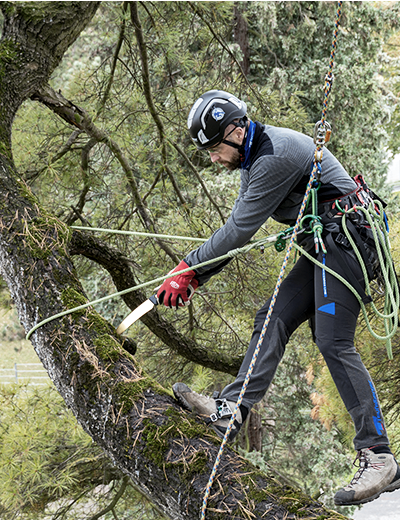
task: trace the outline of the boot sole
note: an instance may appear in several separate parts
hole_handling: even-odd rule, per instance
[[[188,389],[188,390],[190,394],[190,390],[188,386],[182,383],[175,383],[172,387],[173,392],[176,399],[180,405],[184,408],[189,411],[193,411],[193,407],[187,402],[179,391],[179,387],[184,387]]]
[[[382,490],[374,495],[363,499],[358,501],[336,501],[334,500],[335,505],[342,506],[358,505],[370,502],[378,498],[381,494],[394,491],[398,489],[400,489],[400,478]]]

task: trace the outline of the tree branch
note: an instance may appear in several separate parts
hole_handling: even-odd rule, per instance
[[[142,74],[143,90],[150,113],[157,127],[161,144],[161,151],[164,169],[167,173],[175,191],[183,207],[188,211],[186,207],[186,202],[181,192],[173,174],[167,163],[167,152],[164,126],[155,106],[151,90],[150,77],[146,46],[143,34],[142,26],[140,20],[137,6],[138,2],[130,2],[131,19],[134,26],[142,65]]]
[[[38,89],[30,98],[39,101],[49,108],[65,121],[74,126],[84,131],[99,143],[104,143],[111,151],[119,162],[128,180],[136,206],[146,229],[153,233],[157,233],[157,228],[150,215],[140,196],[139,189],[136,182],[133,170],[127,158],[120,147],[107,133],[96,126],[85,110],[79,107],[63,97],[61,93],[57,92],[48,85]],[[156,242],[175,263],[179,263],[180,259],[163,240],[156,239]]]
[[[0,44],[2,69],[1,88],[2,105],[0,109],[2,121],[0,127],[0,138],[3,143],[1,153],[7,152],[9,159],[11,155],[11,128],[16,113],[23,101],[27,99],[42,85],[46,83],[51,74],[60,62],[66,50],[76,39],[84,27],[92,18],[101,2],[82,2],[60,3],[56,11],[51,3],[41,4],[34,2],[1,2],[0,7],[4,15],[3,32]],[[27,28],[32,29],[31,35],[27,32]],[[40,37],[37,36],[40,29]]]
[[[50,158],[50,160],[47,165],[43,167],[38,171],[33,172],[26,175],[25,178],[28,181],[33,181],[39,177],[44,171],[46,171],[49,165],[52,165],[60,159],[70,151],[77,138],[80,134],[82,130],[74,130],[70,136],[67,141],[54,156]]]
[[[209,30],[215,39],[224,50],[229,54],[235,63],[239,71],[241,76],[245,82],[248,88],[253,94],[258,101],[260,105],[264,107],[267,112],[271,112],[270,111],[269,107],[265,105],[263,98],[259,96],[253,85],[250,83],[241,65],[231,50],[226,44],[222,38],[218,35],[214,29],[213,25],[208,21],[203,13],[203,7],[197,2],[189,1],[188,3],[191,8],[207,26]]]
[[[120,499],[123,495],[128,485],[129,481],[129,477],[125,476],[122,480],[122,483],[120,488],[113,499],[110,503],[109,505],[99,512],[89,518],[88,520],[97,520],[103,516],[107,513],[113,510],[116,505]]]
[[[114,76],[118,59],[119,54],[124,40],[126,28],[126,17],[128,2],[124,1],[122,7],[122,19],[121,26],[115,50],[113,56],[110,73],[108,80],[107,85],[97,111],[95,119],[97,119],[104,109],[107,100],[109,96],[114,79]]]
[[[89,167],[89,154],[91,150],[98,142],[93,138],[88,141],[88,142],[83,148],[81,152],[81,167],[83,183],[83,188],[79,197],[76,207],[74,207],[72,212],[66,221],[69,226],[73,224],[81,216],[86,200],[86,196],[90,189],[91,185],[90,181],[90,177],[88,173]]]
[[[195,341],[183,335],[171,324],[162,318],[155,308],[141,317],[142,322],[173,351],[188,360],[209,368],[234,375],[236,374],[241,364],[242,356],[225,355],[215,351],[211,351],[201,346]],[[102,266],[109,272],[118,291],[124,290],[137,284],[131,268],[131,262],[118,251],[106,245],[87,233],[74,231],[70,245],[70,250],[72,255],[80,254]],[[143,291],[137,290],[124,295],[123,299],[130,309],[135,309],[148,298]]]

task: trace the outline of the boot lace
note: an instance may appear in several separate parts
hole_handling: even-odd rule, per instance
[[[383,469],[385,465],[384,461],[380,462],[372,460],[371,456],[371,452],[368,450],[359,450],[353,463],[353,466],[358,467],[358,470],[354,476],[350,484],[351,485],[357,484],[361,478],[364,478],[364,473],[367,471],[374,470],[379,471]]]
[[[353,462],[353,466],[358,468],[358,469],[350,483],[350,485],[354,485],[358,483],[358,482],[362,477],[363,473],[367,470],[370,465],[370,460],[365,450],[359,450],[357,453],[356,457]]]

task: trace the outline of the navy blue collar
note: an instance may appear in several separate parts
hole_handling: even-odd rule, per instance
[[[250,165],[250,157],[251,149],[253,142],[254,135],[256,127],[256,124],[250,120],[248,129],[246,142],[244,148],[244,158],[241,163],[241,168],[243,169],[247,169]]]

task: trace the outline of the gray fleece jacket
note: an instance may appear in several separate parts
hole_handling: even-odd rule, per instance
[[[310,175],[316,146],[311,138],[293,130],[256,123],[255,132],[250,152],[250,163],[247,169],[241,169],[241,180],[239,193],[227,222],[197,249],[188,254],[184,261],[191,266],[225,255],[230,250],[244,246],[265,222],[270,217],[291,227],[295,223]],[[318,194],[319,202],[334,199],[352,191],[356,188],[356,184],[339,162],[328,149],[324,148],[322,161],[321,184]],[[217,264],[210,264],[204,268],[194,269],[201,286],[212,276],[221,270],[228,262]]]

